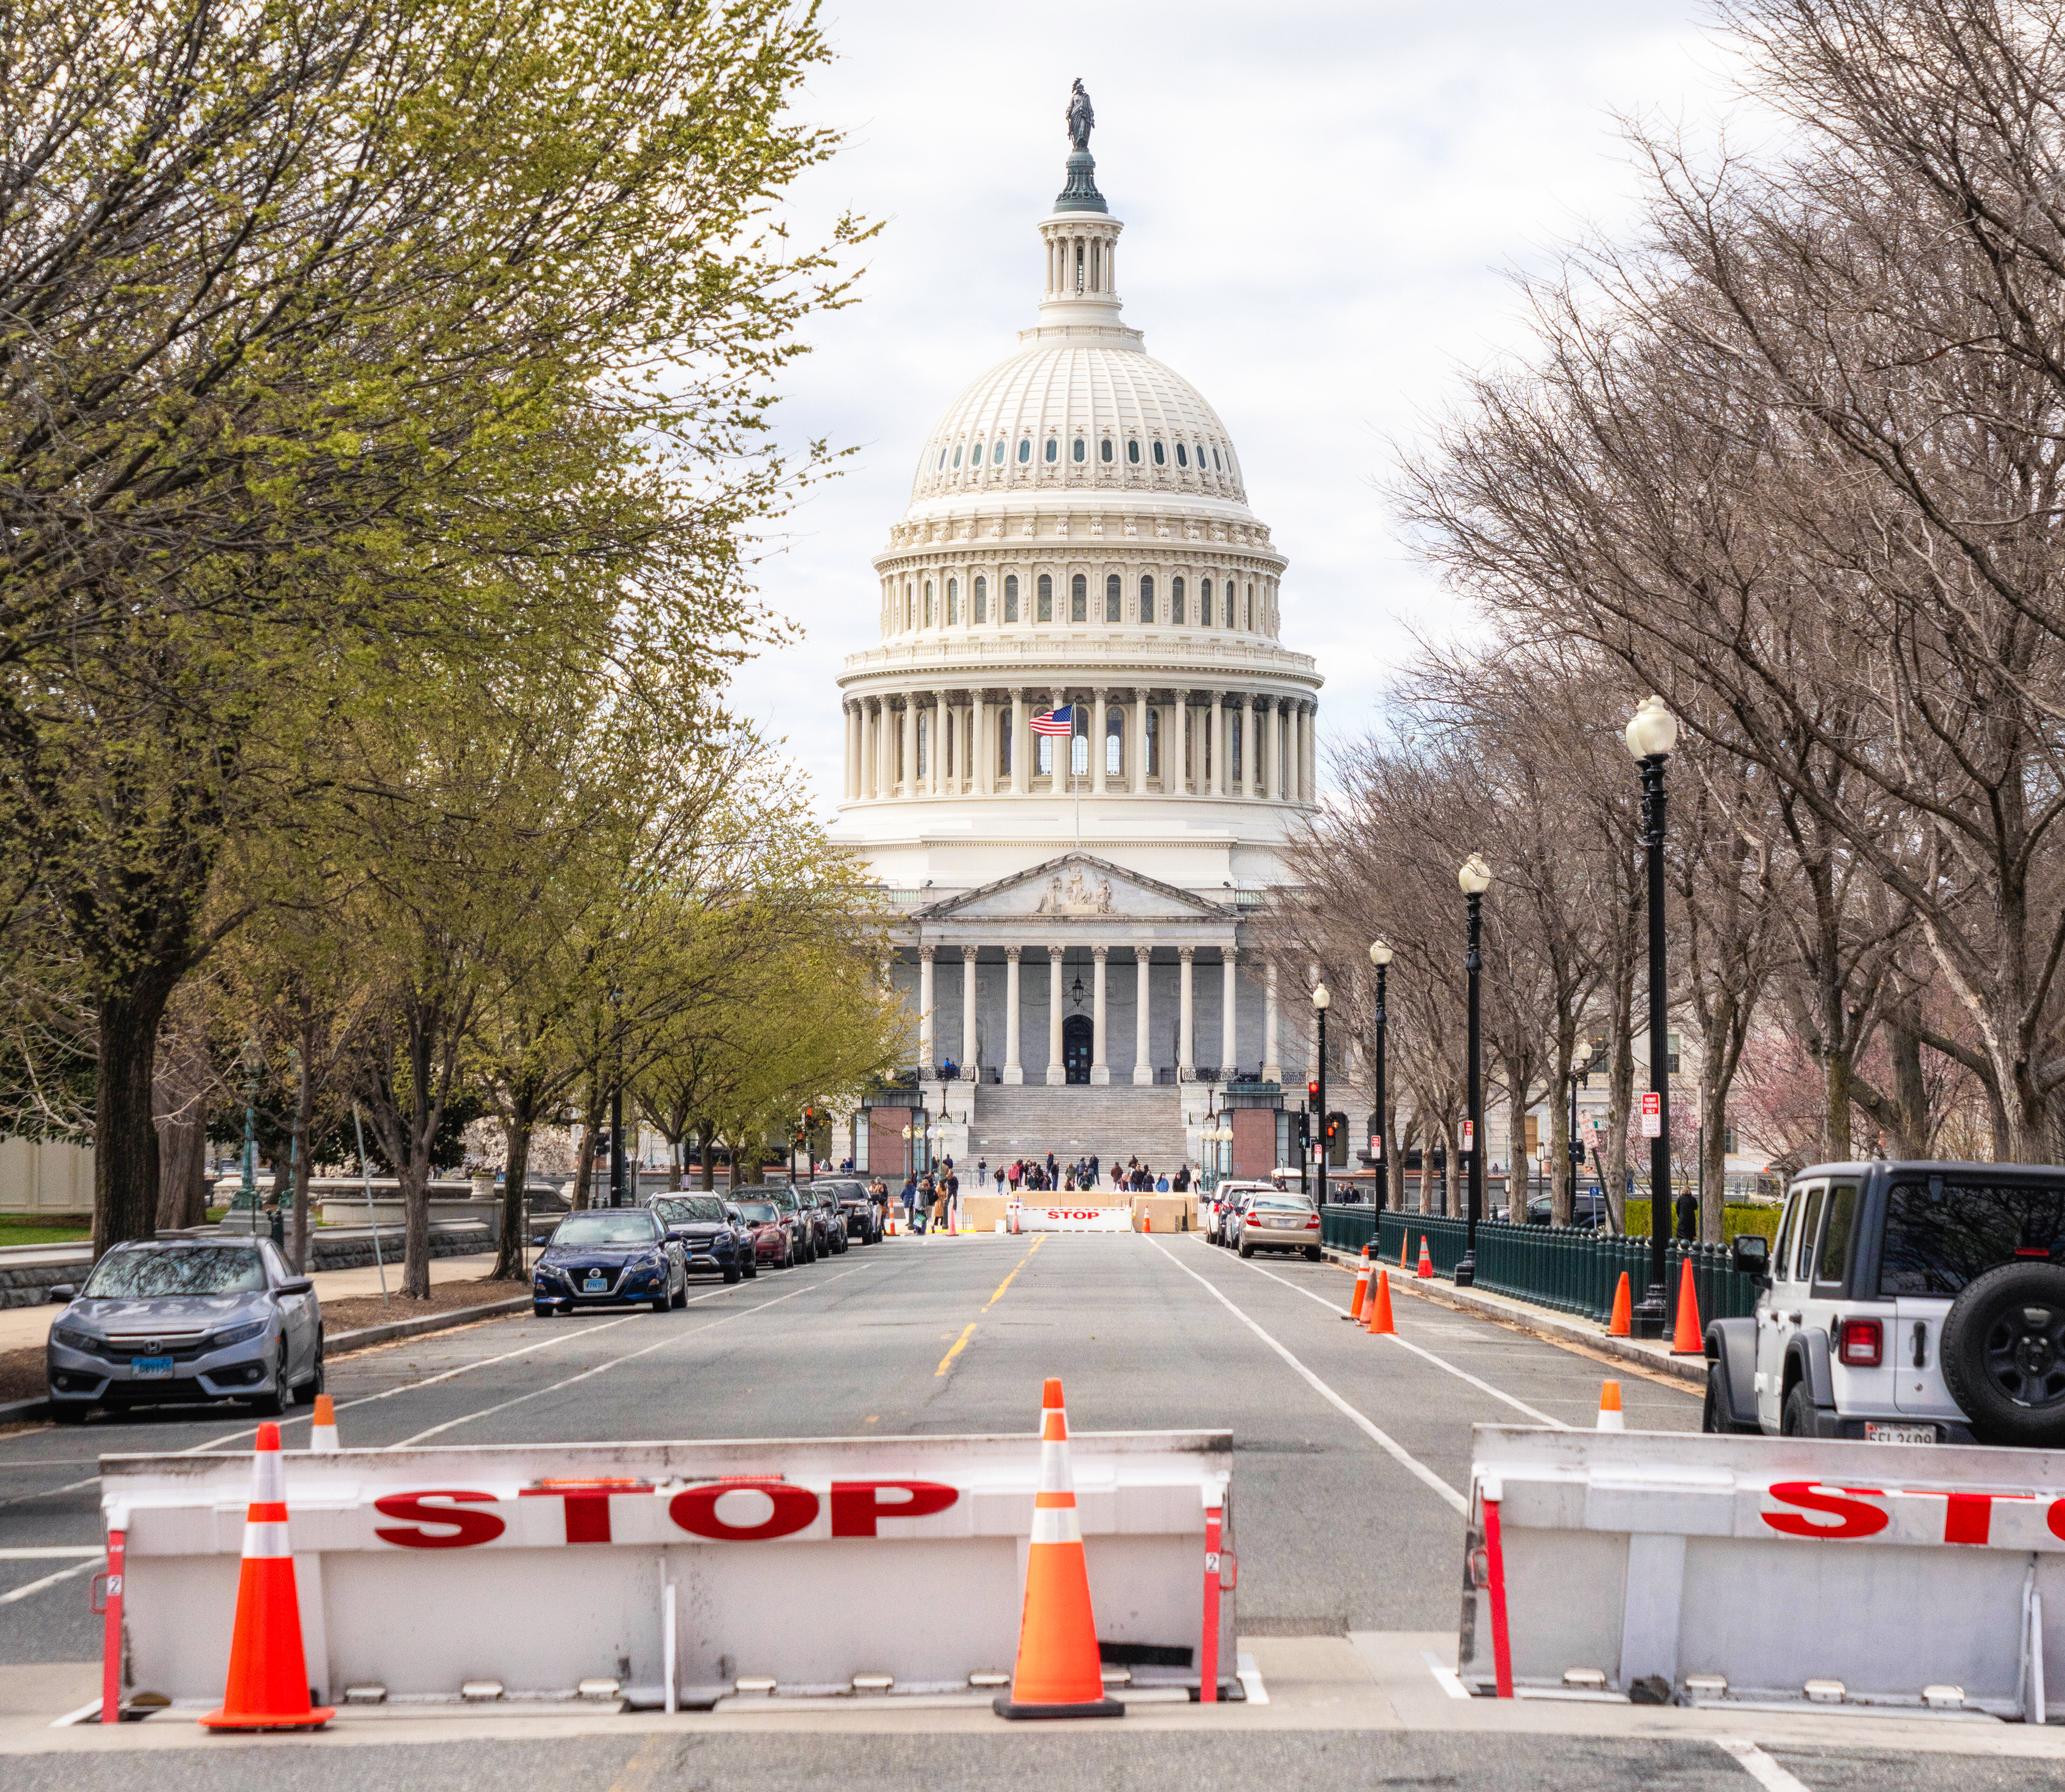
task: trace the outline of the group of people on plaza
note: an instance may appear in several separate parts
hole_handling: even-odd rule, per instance
[[[991,1170],[985,1159],[978,1161],[973,1180],[976,1190],[986,1189],[993,1180],[997,1194],[1041,1192],[1088,1193],[1098,1189],[1103,1169],[1095,1153],[1064,1166],[1050,1151],[1044,1158],[1021,1157]],[[910,1172],[895,1200],[903,1208],[905,1226],[916,1229],[936,1229],[947,1225],[961,1187],[952,1157],[948,1156],[936,1170]],[[1187,1193],[1196,1181],[1188,1164],[1180,1165],[1172,1177],[1133,1156],[1123,1165],[1114,1160],[1109,1167],[1111,1189],[1117,1192]],[[868,1184],[871,1200],[886,1216],[891,1199],[887,1183],[878,1176]]]

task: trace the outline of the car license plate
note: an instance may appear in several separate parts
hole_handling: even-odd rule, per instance
[[[1934,1444],[1938,1442],[1938,1429],[1934,1424],[1905,1424],[1867,1422],[1864,1427],[1865,1441],[1878,1443]]]
[[[139,1378],[171,1378],[173,1370],[173,1358],[169,1356],[135,1357],[131,1359],[131,1373]]]
[[[596,1293],[606,1292],[607,1279],[601,1273],[591,1271],[586,1277],[583,1284],[583,1292]]]

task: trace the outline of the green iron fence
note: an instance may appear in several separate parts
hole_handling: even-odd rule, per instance
[[[1576,1229],[1481,1221],[1477,1229],[1476,1286],[1602,1324],[1608,1322],[1620,1277],[1627,1275],[1632,1301],[1640,1302],[1649,1283],[1649,1241],[1603,1235]],[[1464,1253],[1468,1227],[1461,1218],[1389,1212],[1377,1214],[1368,1205],[1330,1205],[1322,1209],[1323,1242],[1355,1256],[1368,1245],[1373,1261],[1408,1275],[1416,1272],[1423,1237],[1436,1275],[1449,1280]],[[1667,1250],[1666,1334],[1674,1329],[1683,1264],[1689,1257],[1700,1319],[1747,1316],[1753,1312],[1758,1290],[1754,1280],[1734,1270],[1728,1247],[1672,1241]]]

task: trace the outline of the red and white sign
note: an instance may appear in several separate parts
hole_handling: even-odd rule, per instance
[[[1383,1139],[1381,1135],[1372,1134],[1369,1137],[1369,1150],[1372,1156],[1381,1157],[1383,1154]]]
[[[1647,1138],[1658,1138],[1663,1136],[1662,1096],[1659,1092],[1651,1091],[1643,1093],[1641,1100],[1641,1135]]]
[[[1466,1155],[1474,1151],[1474,1122],[1465,1118],[1461,1125],[1461,1151]]]

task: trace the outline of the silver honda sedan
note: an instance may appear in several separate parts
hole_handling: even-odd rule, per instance
[[[48,1334],[47,1372],[51,1413],[59,1423],[79,1423],[91,1408],[236,1398],[249,1402],[261,1414],[277,1415],[300,1395],[311,1398],[323,1386],[323,1333],[319,1302],[310,1280],[293,1275],[269,1239],[246,1241],[209,1240],[131,1243],[115,1246],[101,1258],[83,1288],[54,1287],[50,1298],[67,1303]]]

